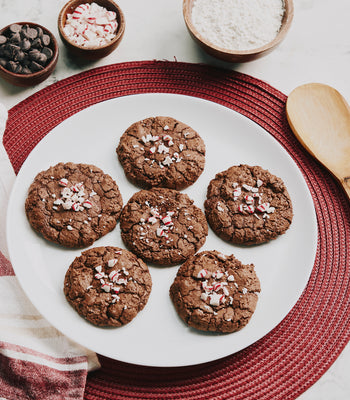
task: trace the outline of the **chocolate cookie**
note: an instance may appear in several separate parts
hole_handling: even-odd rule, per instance
[[[282,179],[274,175],[258,166],[239,165],[234,166],[223,172],[218,173],[210,183],[207,192],[207,199],[205,203],[205,211],[208,222],[215,233],[223,239],[235,243],[245,245],[251,245],[263,243],[275,238],[284,233],[290,226],[293,216],[293,210],[290,197]]]
[[[85,251],[75,259],[66,272],[64,284],[64,293],[68,301],[79,314],[94,325],[115,327],[127,324],[143,309],[147,302],[152,288],[152,281],[147,265],[130,252],[121,248],[108,246],[93,248]]]
[[[64,246],[77,248],[91,245],[96,240],[114,229],[122,208],[122,198],[117,185],[112,178],[94,165],[69,163],[60,163],[38,174],[29,188],[28,196],[25,203],[25,209],[27,217],[32,227],[46,239]]]
[[[248,323],[255,310],[258,298],[257,292],[260,292],[260,282],[255,272],[253,264],[244,265],[232,255],[226,256],[216,251],[205,251],[195,255],[186,261],[179,269],[176,277],[170,289],[170,296],[177,312],[183,321],[192,327],[200,330],[226,333],[240,330]]]
[[[126,246],[143,260],[154,263],[168,265],[182,262],[195,253],[204,244],[208,232],[208,228],[204,213],[199,209],[187,195],[171,189],[161,188],[153,188],[149,190],[142,190],[134,194],[123,209],[120,219],[121,235]]]
[[[205,163],[205,145],[198,133],[185,124],[170,117],[151,117],[135,123],[128,128],[121,137],[119,144],[116,151],[128,179],[135,184],[144,188],[163,187],[180,190],[193,184],[203,171]]]

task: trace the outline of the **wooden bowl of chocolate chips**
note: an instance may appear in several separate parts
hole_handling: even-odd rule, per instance
[[[18,86],[27,87],[36,85],[45,80],[52,72],[57,64],[58,56],[58,44],[53,34],[46,28],[38,24],[30,22],[19,22],[8,25],[0,30],[0,77],[12,84]]]

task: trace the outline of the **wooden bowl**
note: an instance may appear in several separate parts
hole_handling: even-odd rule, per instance
[[[192,12],[192,8],[195,0],[183,0],[183,14],[186,25],[189,32],[194,41],[209,54],[214,57],[225,61],[234,63],[251,61],[269,53],[283,40],[290,27],[293,17],[294,11],[293,0],[284,0],[285,8],[284,16],[283,17],[281,27],[275,38],[267,44],[258,48],[250,50],[228,50],[217,46],[211,43],[199,33],[193,24],[191,16]]]
[[[57,63],[59,51],[58,50],[58,45],[56,39],[52,33],[46,28],[36,23],[30,22],[18,22],[8,25],[0,30],[0,35],[2,35],[9,30],[10,26],[15,24],[22,25],[27,25],[31,28],[41,28],[44,34],[47,34],[50,38],[50,43],[47,47],[51,49],[53,53],[52,57],[48,64],[42,70],[28,74],[21,74],[13,72],[0,65],[0,77],[12,84],[18,86],[24,87],[28,87],[36,85],[48,78],[48,77],[53,71]]]
[[[65,4],[65,5],[60,12],[58,19],[58,28],[61,39],[71,53],[76,56],[91,60],[102,58],[106,56],[116,49],[121,41],[125,30],[125,20],[123,12],[115,2],[111,0],[72,0]],[[81,4],[87,4],[95,3],[102,7],[106,8],[109,11],[115,11],[118,25],[116,35],[107,45],[88,48],[72,43],[64,31],[64,27],[66,23],[67,14],[72,14],[77,7]]]

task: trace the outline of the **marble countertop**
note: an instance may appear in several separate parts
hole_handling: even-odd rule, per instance
[[[182,0],[117,0],[125,15],[126,21],[126,29],[124,37],[117,50],[104,59],[94,62],[75,61],[67,52],[58,36],[57,17],[66,0],[0,0],[0,26],[19,21],[33,21],[45,26],[55,34],[59,42],[60,48],[59,60],[55,71],[47,80],[33,88],[19,88],[0,80],[0,102],[9,109],[33,93],[59,80],[88,69],[113,63],[141,60],[173,60],[198,63],[205,63],[246,73],[267,82],[287,95],[296,87],[304,83],[319,82],[334,86],[350,103],[350,81],[348,77],[350,64],[350,0],[294,0],[294,19],[290,30],[282,44],[270,54],[258,60],[242,64],[230,64],[218,61],[205,54],[193,41],[186,30],[182,15]],[[341,400],[350,399],[350,343],[320,380],[298,398],[302,400]]]

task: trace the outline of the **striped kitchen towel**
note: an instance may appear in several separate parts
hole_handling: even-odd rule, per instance
[[[11,264],[5,256],[7,252],[5,229],[6,211],[9,195],[15,176],[13,169],[2,144],[2,135],[6,125],[7,113],[6,109],[0,103],[0,400],[56,400],[83,399],[87,372],[100,367],[96,354],[71,341],[52,326],[40,315],[22,290],[15,275]]]
[[[47,400],[70,399],[83,399],[87,372],[100,366],[96,355],[77,344],[72,342],[53,327],[41,316],[27,298],[20,286],[14,274],[11,264],[0,251],[0,399],[12,400],[43,399]]]

